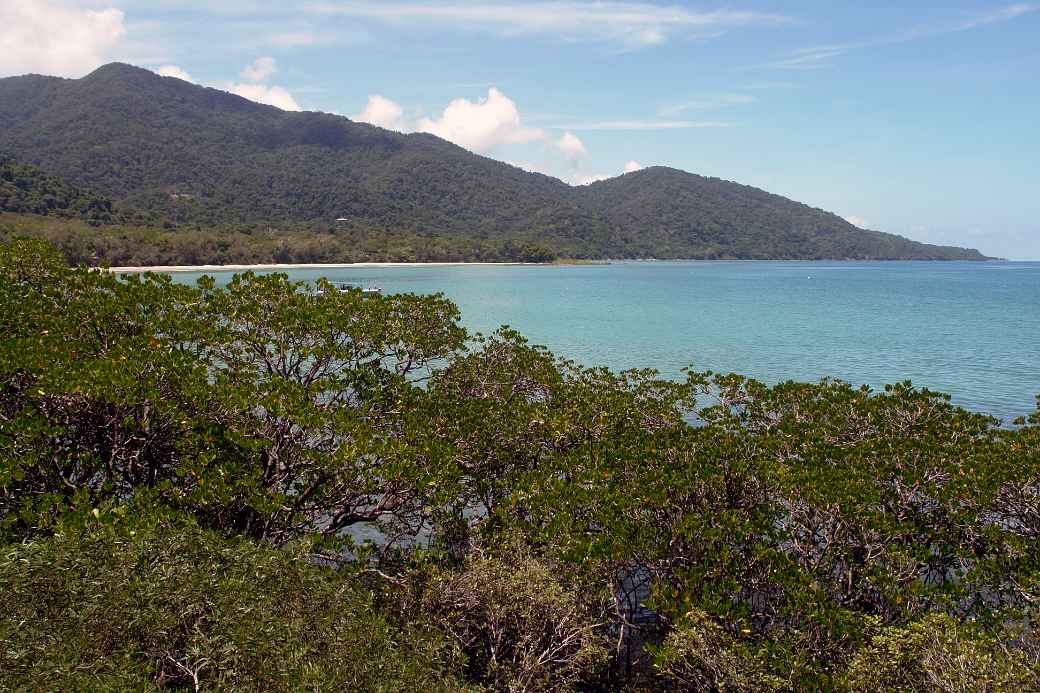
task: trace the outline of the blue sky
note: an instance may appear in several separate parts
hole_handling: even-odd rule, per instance
[[[1040,260],[1040,4],[966,1],[859,2],[612,2],[325,0],[271,3],[179,0],[0,0],[0,74],[43,73],[79,77],[105,61],[122,60],[285,107],[334,112],[405,131],[428,130],[480,153],[578,184],[640,166],[666,165],[750,184],[839,213],[860,225],[930,242],[975,246],[989,254]]]

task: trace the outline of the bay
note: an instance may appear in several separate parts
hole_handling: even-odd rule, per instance
[[[827,376],[876,387],[903,380],[952,394],[955,403],[1009,420],[1034,410],[1040,387],[1040,262],[852,262],[730,261],[726,262],[618,262],[601,266],[482,265],[313,268],[288,270],[290,278],[310,282],[320,278],[382,288],[384,292],[442,293],[459,305],[467,329],[488,333],[505,323],[559,355],[587,365],[619,369],[652,367],[668,377],[680,377],[683,367],[740,373],[772,383],[785,380],[815,381]],[[193,282],[203,273],[177,273],[176,281]],[[209,272],[221,285],[230,279],[231,272]]]

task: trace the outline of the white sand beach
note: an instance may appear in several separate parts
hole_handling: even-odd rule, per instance
[[[111,267],[108,271],[119,273],[142,273],[146,272],[161,273],[188,272],[260,271],[279,270],[312,269],[376,268],[381,267],[427,267],[450,266],[509,266],[532,265],[540,263],[500,262],[418,262],[414,263],[400,262],[364,262],[360,263],[325,263],[303,264],[249,264],[203,265],[151,266],[133,266]]]

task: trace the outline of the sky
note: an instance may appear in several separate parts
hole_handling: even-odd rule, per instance
[[[617,2],[610,0],[313,0],[272,2],[167,0],[0,0],[0,77],[33,72],[79,78],[105,62],[123,61],[290,110],[321,110],[405,132],[428,131],[481,154],[578,185],[656,164],[753,185],[839,214],[859,226],[895,233],[921,241],[975,247],[992,256],[1040,260],[1040,2],[925,1],[868,3],[831,1]]]

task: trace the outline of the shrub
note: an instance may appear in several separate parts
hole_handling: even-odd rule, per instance
[[[263,548],[247,540],[226,540],[197,528],[164,526],[121,533],[97,527],[80,534],[60,534],[48,539],[7,546],[0,557],[0,689],[76,690],[172,688],[242,690],[458,690],[460,686],[450,674],[451,650],[442,638],[392,627],[373,607],[367,593],[350,580],[299,560],[299,555]]]
[[[655,667],[664,680],[682,690],[755,691],[782,690],[785,682],[766,673],[765,668],[755,654],[702,611],[693,610],[687,614],[679,625],[669,633],[660,647],[656,649]]]
[[[906,627],[891,627],[880,630],[868,645],[855,655],[843,676],[843,687],[851,691],[901,690],[952,693],[1034,690],[1040,689],[1040,670],[1030,664],[1023,655],[983,633],[961,624],[945,615],[933,614]]]
[[[498,690],[519,691],[570,690],[580,683],[595,680],[603,671],[608,659],[608,645],[594,617],[593,604],[581,593],[568,587],[561,578],[557,567],[516,545],[504,545],[495,553],[477,550],[467,558],[460,569],[438,569],[420,577],[414,611],[448,634],[467,657],[467,672],[470,679]]]

